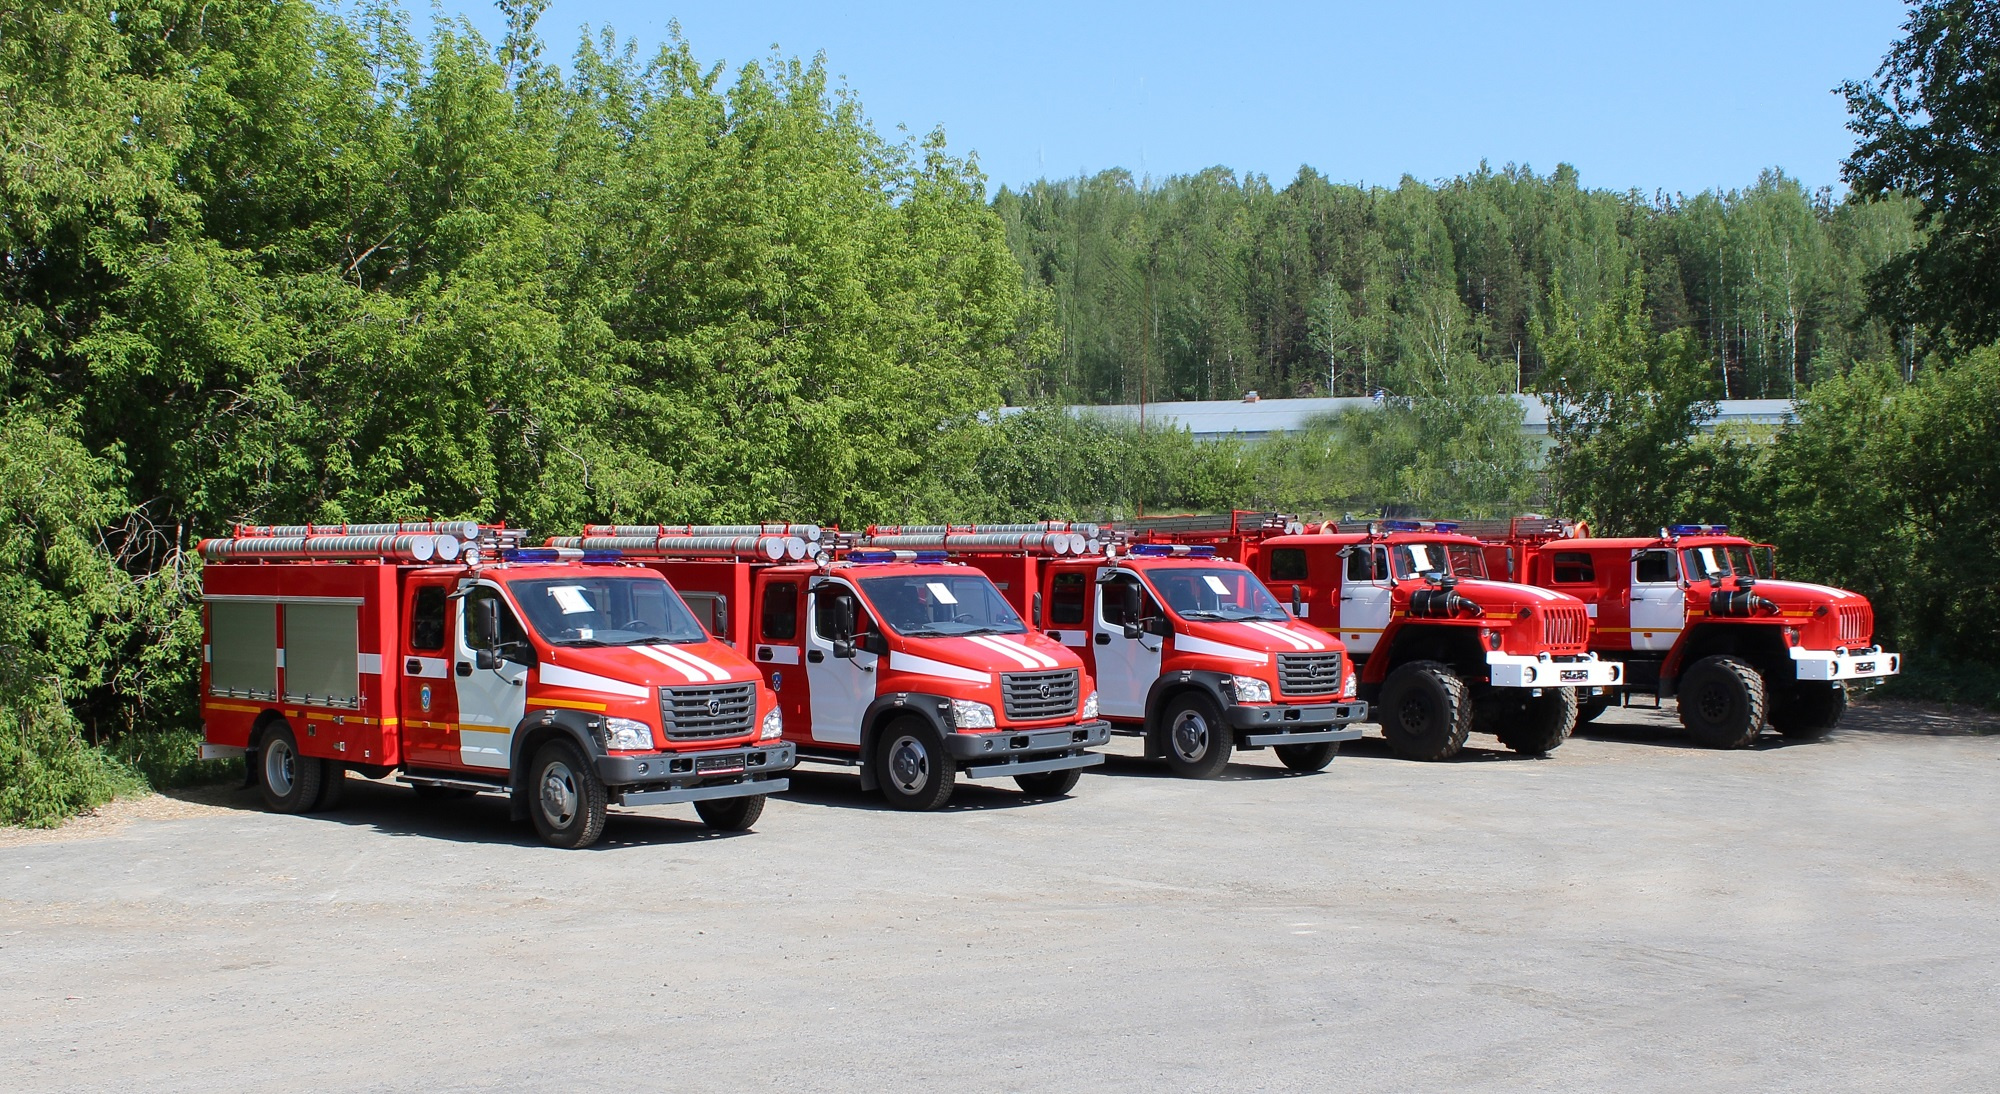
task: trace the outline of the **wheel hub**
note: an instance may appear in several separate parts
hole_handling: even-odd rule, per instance
[[[1703,690],[1699,700],[1699,708],[1704,718],[1718,723],[1728,716],[1733,705],[1725,689],[1718,685],[1711,685]]]
[[[268,743],[265,747],[264,774],[266,783],[275,795],[281,798],[288,796],[294,786],[296,757],[288,742],[280,740]]]
[[[1209,728],[1204,717],[1193,711],[1183,711],[1174,723],[1170,735],[1172,745],[1178,757],[1186,761],[1198,761],[1209,748]]]
[[[919,792],[927,784],[930,776],[930,763],[928,753],[922,744],[910,736],[901,736],[893,743],[890,750],[888,767],[891,779],[902,792],[909,793]]]
[[[1422,729],[1428,719],[1429,712],[1426,704],[1420,696],[1410,695],[1399,705],[1398,714],[1404,729],[1415,732]]]
[[[579,796],[576,790],[574,775],[565,764],[558,762],[550,765],[544,770],[540,794],[541,806],[546,817],[554,824],[560,827],[568,824],[576,811]]]

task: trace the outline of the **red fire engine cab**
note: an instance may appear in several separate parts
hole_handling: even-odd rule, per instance
[[[1368,707],[1355,698],[1355,677],[1340,640],[1294,620],[1252,572],[1204,547],[1142,545],[1123,550],[1094,526],[1050,521],[1044,524],[871,528],[862,541],[873,547],[943,550],[986,573],[1012,604],[1050,638],[1075,652],[1097,682],[1100,712],[1118,734],[1143,737],[1147,757],[1164,758],[1175,774],[1203,779],[1221,773],[1235,751],[1272,747],[1283,765],[1300,773],[1322,770],[1336,755],[1340,742],[1359,738]]]
[[[1276,590],[1289,591],[1295,614],[1343,641],[1360,665],[1359,696],[1371,703],[1391,747],[1404,758],[1441,761],[1461,751],[1471,731],[1491,733],[1514,751],[1541,755],[1559,746],[1574,728],[1579,692],[1620,681],[1623,667],[1587,652],[1588,619],[1582,602],[1562,594],[1488,578],[1481,541],[1458,534],[1453,524],[1409,521],[1328,522],[1313,528],[1274,514],[1237,511],[1227,516],[1168,518],[1131,523],[1134,541],[1212,545],[1222,557],[1236,558]]]
[[[724,830],[749,829],[796,760],[775,697],[738,653],[707,635],[661,575],[605,555],[519,547],[519,531],[465,524],[415,524],[247,527],[226,538],[202,540],[204,631],[201,688],[207,759],[240,754],[271,809],[294,814],[337,805],[347,770],[375,779],[395,775],[426,798],[504,792],[550,845],[575,848],[599,839],[608,807],[690,802],[707,825]]]
[[[1623,690],[1592,701],[1581,715],[1587,720],[1635,692],[1678,698],[1680,720],[1692,737],[1717,748],[1740,748],[1752,745],[1766,722],[1790,739],[1820,738],[1837,724],[1847,706],[1847,682],[1898,674],[1901,658],[1874,645],[1872,606],[1858,593],[1815,584],[1775,580],[1775,547],[1734,535],[1724,525],[1676,524],[1651,537],[1594,538],[1585,527],[1564,520],[1522,518],[1480,530],[1495,561],[1511,566],[1522,581],[1578,596],[1594,616],[1592,648],[1624,659],[1629,671]]]
[[[748,534],[689,526],[589,526],[582,535],[549,542],[587,550],[611,548],[642,559],[709,612],[715,629],[756,664],[784,710],[785,734],[804,760],[858,768],[863,789],[880,791],[891,805],[909,811],[944,807],[960,774],[971,780],[1010,777],[1031,797],[1061,796],[1076,788],[1083,768],[1104,762],[1094,749],[1109,740],[1093,684],[1076,654],[1029,628],[979,569],[952,563],[940,552],[868,550],[799,526],[769,525]]]

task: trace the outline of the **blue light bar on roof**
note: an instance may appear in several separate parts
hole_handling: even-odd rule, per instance
[[[1727,534],[1730,526],[1717,524],[1677,524],[1669,526],[1668,530],[1672,535]]]
[[[884,564],[900,562],[926,564],[941,564],[947,562],[949,557],[946,551],[938,550],[924,550],[920,551],[876,549],[855,549],[849,551],[845,557],[848,562],[864,564]]]
[[[622,552],[614,549],[604,549],[600,550],[587,550],[583,552],[581,561],[587,564],[601,564],[618,562],[622,561]]]
[[[1127,554],[1141,557],[1172,557],[1213,558],[1216,547],[1209,545],[1136,544],[1128,547]]]
[[[1456,522],[1437,522],[1434,526],[1436,531],[1443,533],[1454,533],[1459,529],[1460,524]]]
[[[1388,531],[1406,532],[1426,530],[1421,522],[1402,520],[1386,520],[1381,522],[1381,526]]]
[[[497,553],[501,562],[520,563],[560,562],[563,556],[558,548],[536,547],[501,548]]]

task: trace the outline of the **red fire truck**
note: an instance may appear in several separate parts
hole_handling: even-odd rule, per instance
[[[1539,755],[1560,746],[1574,728],[1579,691],[1618,683],[1623,667],[1588,653],[1586,609],[1575,597],[1488,578],[1481,541],[1457,533],[1455,525],[1414,521],[1332,522],[1310,527],[1276,514],[1237,511],[1226,516],[1166,518],[1130,524],[1135,542],[1212,545],[1220,556],[1239,560],[1271,586],[1289,593],[1296,615],[1342,640],[1360,665],[1359,695],[1372,704],[1388,742],[1401,757],[1443,760],[1461,751],[1471,731],[1491,733],[1512,750]]]
[[[550,540],[552,546],[620,550],[662,573],[707,616],[714,629],[755,662],[784,710],[786,739],[796,744],[801,760],[858,767],[863,789],[880,790],[891,805],[908,811],[944,807],[960,774],[970,779],[1011,777],[1029,796],[1056,797],[1074,790],[1083,768],[1101,763],[1110,727],[1098,717],[1097,693],[1076,654],[1027,627],[982,572],[935,553],[860,549],[834,538],[808,540],[796,526],[769,525],[747,535],[683,526],[589,526],[582,536]]]
[[[1517,579],[1577,596],[1593,615],[1592,648],[1629,666],[1624,688],[1593,700],[1582,712],[1586,721],[1636,692],[1678,698],[1680,720],[1692,737],[1717,748],[1749,747],[1767,722],[1788,738],[1816,739],[1835,727],[1847,706],[1847,682],[1898,674],[1901,658],[1874,645],[1872,608],[1865,596],[1817,584],[1775,580],[1775,548],[1733,535],[1722,525],[1675,524],[1650,537],[1590,538],[1587,528],[1564,520],[1523,518],[1479,527],[1495,563],[1511,566]]]
[[[229,538],[203,540],[204,641],[201,686],[207,758],[241,754],[271,809],[300,813],[337,804],[347,770],[375,779],[394,774],[428,798],[504,792],[550,845],[583,848],[600,838],[608,806],[690,802],[707,825],[728,831],[749,829],[796,760],[775,698],[744,658],[707,634],[661,575],[608,556],[519,547],[519,532],[463,524],[402,523],[385,525],[241,527]]]
[[[1050,522],[1042,524],[871,528],[862,541],[873,547],[943,550],[985,572],[1019,612],[1083,660],[1099,687],[1099,709],[1118,734],[1144,737],[1146,756],[1164,759],[1175,773],[1198,779],[1221,773],[1234,751],[1272,748],[1283,765],[1301,773],[1321,770],[1335,757],[1340,743],[1363,735],[1352,724],[1367,718],[1367,705],[1355,699],[1355,676],[1339,640],[1294,620],[1251,571],[1202,547],[1143,545],[1123,550],[1095,526]]]

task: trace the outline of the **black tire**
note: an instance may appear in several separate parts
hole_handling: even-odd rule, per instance
[[[1015,776],[1014,780],[1026,796],[1047,798],[1060,797],[1070,794],[1080,782],[1082,772],[1079,767],[1064,770]]]
[[[346,767],[337,761],[322,761],[322,777],[319,795],[313,807],[314,811],[329,811],[339,808],[342,802],[346,785]]]
[[[1581,700],[1578,705],[1577,722],[1579,726],[1595,721],[1616,703],[1613,696],[1598,696]]]
[[[460,800],[473,796],[475,791],[463,788],[421,783],[415,783],[410,787],[419,799],[426,801],[437,801]]]
[[[1735,749],[1751,747],[1765,722],[1768,701],[1762,677],[1749,664],[1734,656],[1718,655],[1700,659],[1682,674],[1676,690],[1681,722],[1689,734],[1702,744],[1719,749]]]
[[[1844,683],[1797,683],[1772,696],[1770,719],[1772,725],[1788,740],[1815,740],[1823,737],[1838,725],[1848,706],[1848,694]]]
[[[1378,711],[1386,739],[1397,754],[1406,759],[1437,761],[1450,758],[1462,749],[1472,726],[1473,706],[1466,684],[1449,666],[1437,661],[1415,661],[1393,669],[1382,686]]]
[[[1275,746],[1274,750],[1281,763],[1289,770],[1301,773],[1314,773],[1322,770],[1330,764],[1338,753],[1340,741]]]
[[[943,808],[955,789],[956,763],[946,750],[940,732],[922,718],[906,717],[894,721],[879,734],[871,761],[875,767],[876,781],[891,807],[907,811],[929,811]]]
[[[1213,701],[1200,692],[1185,692],[1168,702],[1161,716],[1161,737],[1167,764],[1174,773],[1186,778],[1207,779],[1219,775],[1227,765],[1234,747],[1233,732],[1225,722]]]
[[[738,832],[750,830],[760,818],[766,803],[767,795],[753,795],[743,797],[715,800],[698,801],[694,803],[697,814],[708,827],[721,831]]]
[[[552,846],[573,849],[591,846],[601,837],[606,818],[607,791],[599,777],[576,747],[564,739],[542,745],[529,767],[526,785],[529,815],[542,839]]]
[[[1579,717],[1575,690],[1570,688],[1547,688],[1540,697],[1528,695],[1520,697],[1515,712],[1500,722],[1495,731],[1499,740],[1511,750],[1528,755],[1545,755],[1561,745],[1571,734]]]
[[[300,756],[294,734],[286,723],[278,722],[265,733],[259,748],[258,784],[268,808],[275,812],[291,814],[307,812],[315,806],[320,796],[323,772],[322,760]]]

